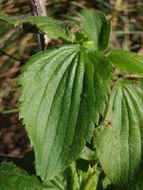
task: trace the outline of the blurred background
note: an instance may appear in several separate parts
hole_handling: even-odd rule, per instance
[[[14,28],[8,24],[0,21],[0,155],[5,155],[9,156],[22,157],[27,151],[31,150],[30,143],[25,130],[18,118],[18,104],[19,92],[18,79],[22,68],[30,56],[38,51],[36,35],[32,34],[25,34],[21,27],[17,28]],[[47,14],[54,17],[62,20],[71,18],[76,17],[81,9],[85,8],[103,11],[106,15],[112,22],[112,32],[108,49],[123,49],[130,50],[136,52],[141,55],[143,55],[143,0],[75,0],[46,0]],[[5,13],[10,15],[23,16],[27,16],[31,14],[28,0],[0,0],[0,9]],[[55,41],[51,41],[48,47],[54,46],[61,43],[60,39]]]

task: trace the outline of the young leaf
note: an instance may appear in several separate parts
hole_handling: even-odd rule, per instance
[[[139,171],[141,162],[143,161],[143,153],[142,155],[143,147],[143,91],[143,87],[142,82],[136,82],[124,80],[116,83],[114,87],[111,95],[108,110],[104,121],[102,125],[96,129],[95,134],[96,135],[95,139],[95,143],[100,164],[101,164],[102,168],[113,184],[120,186],[125,185],[132,181],[135,176]]]
[[[31,58],[24,68],[24,72],[22,73],[20,82],[22,87],[20,102],[20,115],[23,120],[35,150],[37,174],[41,176],[43,180],[53,178],[56,174],[62,170],[74,160],[78,156],[85,144],[85,142],[90,140],[94,126],[92,122],[98,123],[99,113],[103,113],[106,101],[108,100],[108,96],[111,77],[111,68],[106,59],[101,53],[88,52],[90,51],[79,45],[69,45],[50,51],[46,51],[39,53]]]
[[[76,166],[76,163],[74,162],[66,169],[65,173],[66,181],[66,185],[67,183],[65,190],[79,190],[79,184],[80,186],[79,181],[78,176],[79,178]]]
[[[27,190],[25,189],[32,190],[48,190],[35,176],[31,176],[25,171],[17,167],[11,163],[5,162],[3,162],[0,167],[0,189],[3,190]]]
[[[129,72],[135,74],[143,74],[143,56],[138,55],[135,53],[123,50],[114,50],[110,52],[107,56],[108,60],[110,61],[113,66],[118,68],[122,70],[120,71],[124,71]]]
[[[97,185],[98,181],[99,173],[97,170],[96,166],[92,167],[89,166],[89,168],[86,174],[85,172],[84,175],[83,175],[80,187],[80,190],[95,190],[97,189]]]
[[[94,12],[90,10],[83,10],[81,16],[81,26],[87,34],[90,40],[91,39],[93,41],[97,49],[102,51],[106,49],[108,45],[110,34],[111,26],[110,22],[106,20],[105,15],[100,12]]]

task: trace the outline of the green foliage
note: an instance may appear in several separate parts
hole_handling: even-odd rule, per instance
[[[94,42],[96,48],[101,51],[106,49],[108,45],[110,34],[111,26],[110,21],[107,21],[103,13],[99,12],[96,12],[88,10],[83,10],[81,16],[81,26],[84,30],[86,34],[89,38],[90,39]]]
[[[37,31],[35,27],[34,30],[36,32],[40,32],[46,34],[47,34],[50,39],[55,39],[62,38],[68,41],[73,41],[74,39],[74,34],[69,30],[67,29],[69,28],[65,26],[67,25],[63,22],[47,16],[36,16],[38,17],[30,16],[25,18],[25,17],[8,16],[0,12],[0,19],[5,21],[9,23],[10,24],[14,25],[15,27],[22,24],[29,24],[38,28],[38,30]],[[33,32],[32,26],[31,28],[31,32]]]
[[[118,68],[122,70],[120,71],[124,71],[129,72],[135,74],[143,74],[143,57],[138,55],[135,53],[123,50],[114,50],[110,52],[107,57],[108,57],[109,60],[113,66]]]
[[[64,173],[59,173],[59,174],[55,176],[52,180],[48,181],[45,182],[45,184],[48,189],[49,190],[66,190],[67,183],[66,179],[66,175],[65,177]]]
[[[74,39],[74,34],[67,28],[65,23],[61,21],[57,20],[47,16],[39,16],[37,17],[29,17],[23,20],[24,23],[30,23],[28,24],[34,25],[42,32],[48,35],[49,38],[52,39],[62,38],[68,41],[73,41]]]
[[[95,52],[91,52],[87,49],[79,45],[71,45],[67,46],[64,46],[54,50],[42,52],[31,58],[25,67],[21,76],[20,83],[22,87],[20,102],[20,113],[35,149],[37,174],[41,176],[44,179],[49,179],[56,175],[59,171],[64,169],[68,164],[76,158],[84,146],[86,141],[90,141],[94,125],[93,122],[98,123],[99,113],[103,113],[108,96],[111,77],[111,68],[106,59],[102,54]],[[102,65],[104,65],[104,72],[102,69]],[[104,91],[100,90],[104,87]]]
[[[143,139],[143,116],[142,112],[143,102],[143,87],[142,82],[136,82],[127,80],[123,80],[116,83],[112,91],[108,108],[104,121],[101,126],[96,129],[96,134],[95,143],[99,160],[100,163],[104,171],[110,179],[114,184],[119,186],[126,185],[131,182],[136,176],[136,172],[139,172],[141,161],[142,163]]]
[[[8,16],[1,12],[0,13],[0,20],[2,20],[8,22],[10,24],[15,25],[13,26],[18,26],[20,23],[20,19],[19,21],[18,17],[14,16]]]
[[[0,19],[16,26],[24,23],[28,29],[34,28],[32,32],[37,32],[41,34],[46,34],[52,39],[61,38],[73,44],[60,46],[51,50],[38,53],[30,58],[24,68],[20,78],[21,93],[20,98],[20,117],[23,121],[33,146],[35,155],[36,175],[41,177],[43,184],[34,176],[30,176],[24,171],[9,163],[2,163],[0,170],[0,188],[5,189],[52,190],[109,190],[113,189],[120,190],[142,190],[143,186],[142,173],[143,153],[143,84],[142,80],[143,66],[143,58],[137,54],[121,50],[116,50],[109,52],[106,57],[101,51],[107,48],[110,35],[110,23],[102,13],[85,10],[80,15],[81,23],[78,32],[68,28],[66,22],[62,22],[49,17],[33,17],[21,18],[8,16],[0,12]],[[117,68],[126,73],[120,80],[113,71],[113,67]],[[128,73],[138,75],[130,75]]]
[[[3,190],[26,190],[24,189],[31,190],[47,190],[46,186],[41,183],[40,182],[35,176],[31,176],[25,171],[17,167],[11,163],[5,162],[3,162],[0,167],[0,189]]]
[[[98,189],[95,187],[97,187],[98,179],[98,174],[99,174],[96,168],[96,166],[92,167],[93,168],[89,167],[88,171],[85,173],[83,172],[81,183],[80,188],[80,190],[94,190]]]

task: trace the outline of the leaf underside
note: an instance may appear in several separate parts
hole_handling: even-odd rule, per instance
[[[143,141],[143,110],[142,112],[143,106],[143,87],[142,82],[137,81],[139,82],[125,80],[118,82],[114,87],[110,99],[108,110],[104,121],[102,125],[96,129],[95,147],[96,145],[99,161],[106,175],[109,177],[113,184],[121,186],[123,185],[127,186],[128,183],[133,182],[134,178],[135,178],[139,171],[140,165],[142,161]]]
[[[86,141],[90,141],[94,125],[93,122],[98,123],[99,113],[103,114],[104,108],[107,101],[110,87],[110,82],[112,77],[111,72],[111,68],[106,59],[106,58],[99,53],[93,53],[79,45],[72,45],[70,46],[66,46],[50,51],[46,51],[39,53],[31,58],[28,63],[27,63],[21,76],[20,83],[22,87],[20,101],[20,117],[22,118],[34,147],[36,159],[36,166],[37,174],[41,176],[43,180],[52,178],[59,172],[65,168],[72,161],[76,159],[84,146]]]

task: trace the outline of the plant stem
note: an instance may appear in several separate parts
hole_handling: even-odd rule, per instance
[[[47,15],[46,10],[46,1],[44,0],[30,0],[30,4],[31,12],[33,16],[45,16]],[[50,42],[50,40],[47,35],[43,35],[39,34],[38,33],[37,38],[39,49],[39,50],[43,50],[47,48],[45,47],[47,47],[49,42]]]

